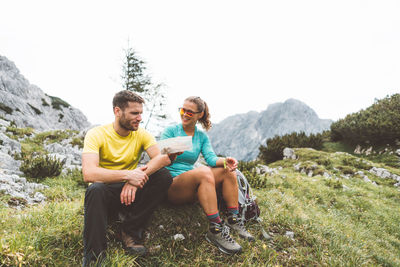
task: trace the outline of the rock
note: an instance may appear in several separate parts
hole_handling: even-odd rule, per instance
[[[295,159],[297,158],[293,149],[291,148],[286,147],[285,149],[284,147],[283,153],[283,157],[284,155],[283,159]]]
[[[21,153],[21,146],[19,142],[10,138],[6,135],[1,132],[0,133],[0,152],[6,153],[12,155],[16,154]]]
[[[7,194],[14,198],[20,199],[24,199],[27,204],[33,204],[42,202],[47,198],[38,190],[42,190],[49,187],[44,185],[35,183],[27,182],[25,178],[22,178],[17,175],[0,174],[0,192]]]
[[[367,182],[371,183],[372,181],[367,177],[369,176],[363,176],[363,180],[366,182]]]
[[[255,170],[258,175],[263,174],[273,175],[274,174],[278,174],[278,173],[277,169],[268,167],[269,166],[263,165],[261,165],[261,164],[256,167],[255,166]]]
[[[19,169],[22,161],[16,160],[8,154],[1,152],[0,153],[0,173],[10,174],[14,174],[21,175],[22,173]]]
[[[294,239],[294,232],[290,231],[286,231],[285,236],[290,237],[288,238]]]
[[[61,99],[47,95],[38,87],[29,83],[29,81],[20,73],[15,64],[3,56],[0,56],[0,103],[2,103],[3,108],[0,109],[0,116],[4,117],[7,121],[14,121],[17,127],[21,128],[30,127],[41,131],[55,129],[67,129],[80,130],[89,126],[90,124],[84,114],[79,110],[71,106]]]
[[[69,142],[71,141],[67,139],[62,141],[62,144],[56,143],[49,144],[44,146],[44,147],[49,153],[49,155],[61,160],[65,160],[65,165],[64,163],[63,169],[64,171],[69,169],[80,168],[81,168],[81,157],[82,149],[81,149],[76,146],[73,147]]]
[[[361,154],[361,146],[359,145],[357,145],[354,151],[354,154]]]
[[[173,237],[175,241],[181,241],[185,239],[185,237],[181,234],[175,234]]]
[[[398,182],[400,182],[400,176],[397,175],[393,173],[391,173],[387,170],[383,168],[380,168],[374,167],[370,169],[369,172],[383,179],[392,179]]]
[[[301,162],[297,164],[294,164],[293,166],[295,170],[295,171],[299,171],[300,170]]]
[[[376,175],[377,176],[383,179],[386,179],[391,177],[391,173],[385,169],[384,168],[380,168],[374,167],[370,169],[369,172]]]
[[[370,155],[372,152],[372,146],[370,147],[365,151],[365,155]]]
[[[400,149],[397,149],[395,152],[396,155],[400,157]]]

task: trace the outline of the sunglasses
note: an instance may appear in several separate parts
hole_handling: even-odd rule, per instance
[[[179,112],[181,116],[182,115],[186,114],[186,116],[191,117],[193,117],[194,113],[195,114],[201,113],[201,110],[200,112],[196,112],[189,110],[187,110],[183,108],[179,108]]]

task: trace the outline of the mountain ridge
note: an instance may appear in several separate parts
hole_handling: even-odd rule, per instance
[[[321,132],[329,129],[330,125],[333,121],[329,119],[320,119],[314,110],[301,101],[293,98],[289,98],[284,102],[278,102],[269,105],[266,110],[260,112],[254,111],[230,116],[223,120],[218,124],[214,124],[212,129],[208,133],[216,154],[229,155],[241,160],[254,160],[258,154],[258,149],[261,144],[265,144],[266,139],[279,135],[283,135],[293,132],[299,132],[303,131],[307,134]],[[232,138],[226,138],[228,136]]]
[[[40,131],[58,129],[64,129],[81,130],[91,126],[86,117],[79,109],[73,107],[63,100],[57,97],[47,95],[37,86],[30,83],[20,72],[14,63],[5,57],[0,55],[0,116],[9,121],[13,121],[16,126],[21,128],[26,127],[30,127]]]

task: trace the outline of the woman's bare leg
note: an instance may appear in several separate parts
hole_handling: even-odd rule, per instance
[[[173,182],[168,191],[168,199],[171,203],[175,204],[179,204],[192,203],[198,200],[203,209],[206,214],[210,214],[217,213],[218,211],[214,177],[212,171],[207,167],[200,167],[186,172],[174,178]]]
[[[235,171],[231,172],[228,170],[223,168],[217,167],[219,168],[210,168],[214,176],[216,188],[218,188],[222,185],[222,191],[223,199],[225,200],[227,207],[237,207],[238,205],[238,186],[236,173]]]

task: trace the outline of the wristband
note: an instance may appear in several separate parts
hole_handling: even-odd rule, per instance
[[[224,166],[224,169],[228,168],[227,167],[226,159],[225,157],[223,162]]]

